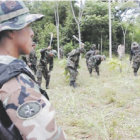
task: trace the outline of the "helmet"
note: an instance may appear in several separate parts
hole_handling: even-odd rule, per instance
[[[56,57],[57,55],[57,51],[56,50],[52,50],[53,56]]]
[[[91,48],[91,50],[95,50],[96,49],[96,45],[94,43]]]
[[[6,30],[18,30],[22,29],[31,23],[42,18],[43,16],[44,15],[38,14],[31,14],[30,15],[29,10],[21,0],[13,0],[11,1],[7,0],[3,0],[5,1],[0,1],[0,32]]]
[[[85,53],[85,51],[84,47],[80,47],[80,49],[79,47],[80,53]]]
[[[131,45],[131,50],[132,48],[136,48],[140,45],[136,42],[133,42]]]
[[[102,55],[102,60],[106,60],[106,56],[104,55]]]

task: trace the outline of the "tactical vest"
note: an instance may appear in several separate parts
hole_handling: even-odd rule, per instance
[[[4,64],[0,63],[0,88],[2,88],[2,87],[6,82],[15,77],[21,74],[22,73],[26,74],[27,75],[33,80],[36,82],[34,77],[31,72],[27,69],[25,63],[23,61],[17,59],[13,60],[10,64]],[[4,107],[3,106],[2,101],[0,101],[0,139],[5,140],[22,140],[22,135],[21,137],[20,133],[16,127],[12,122],[6,112]],[[49,99],[46,92],[44,92],[46,91],[40,88],[41,95],[42,93],[49,101]]]

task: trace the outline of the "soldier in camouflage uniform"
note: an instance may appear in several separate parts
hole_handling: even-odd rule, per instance
[[[38,67],[37,68],[37,80],[39,85],[41,86],[42,80],[42,75],[44,76],[46,83],[46,88],[47,90],[49,85],[50,79],[50,72],[52,71],[53,67],[53,59],[55,55],[56,57],[56,52],[55,50],[51,50],[53,49],[49,46],[48,48],[43,49],[40,51],[41,55],[41,56]]]
[[[99,66],[104,59],[105,61],[106,57],[103,55],[94,55],[90,56],[90,57],[88,61],[88,68],[90,75],[92,75],[92,71],[94,67],[97,73],[98,76],[99,74]]]
[[[40,87],[35,83],[33,76],[28,76],[29,72],[32,75],[32,73],[27,65],[24,65],[23,61],[18,59],[21,54],[29,54],[32,49],[32,40],[34,33],[29,25],[33,22],[42,18],[44,15],[36,14],[30,14],[28,9],[27,9],[22,1],[1,1],[0,4],[0,63],[0,86],[1,84],[0,93],[0,99],[10,119],[13,123],[8,131],[10,131],[14,124],[18,129],[23,140],[66,140],[63,131],[56,125],[54,115],[55,117],[55,113],[48,99],[43,95],[41,93]],[[4,136],[7,138],[0,137],[0,139],[6,140],[9,139],[7,135]],[[18,75],[12,78],[10,76],[14,74]],[[19,74],[16,73],[20,70],[21,73]],[[22,140],[19,138],[18,136],[18,140]],[[13,140],[17,140],[16,138]],[[17,63],[15,64],[12,63]],[[1,129],[1,124],[0,127]]]
[[[91,56],[96,55],[100,52],[96,49],[96,45],[94,43],[91,48],[86,54],[85,56],[86,60],[87,67],[88,69],[88,61],[90,57]]]
[[[28,55],[24,55],[20,58],[31,68],[29,69],[33,70],[34,74],[36,74],[37,70],[36,65],[37,67],[37,58],[35,50],[35,44],[33,41],[32,49],[31,53]]]
[[[31,68],[31,71],[32,69],[35,75],[37,71],[37,70],[36,66],[37,68],[37,58],[36,54],[35,47],[36,46],[34,42],[32,48],[33,46],[33,48],[30,54],[29,53],[28,61],[27,65]]]
[[[133,66],[132,67],[134,71],[134,75],[137,76],[137,72],[140,66],[140,47],[138,43],[137,42],[133,42],[131,46],[130,60],[130,63],[133,59]]]
[[[70,75],[70,86],[73,86],[75,89],[76,86],[76,82],[75,84],[76,80],[76,79],[78,72],[77,70],[79,65],[79,59],[80,53],[84,53],[85,52],[83,43],[82,46],[79,48],[72,50],[68,55],[67,61],[67,65],[66,69],[67,69]]]

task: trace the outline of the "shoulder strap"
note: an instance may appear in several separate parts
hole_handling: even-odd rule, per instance
[[[0,67],[0,88],[8,81],[13,78],[17,76],[22,73],[24,73],[29,76],[29,77],[35,81],[35,79],[31,72],[26,68],[26,64],[21,60],[20,60],[17,59],[13,61],[9,64],[2,64],[1,62]],[[4,106],[3,108],[3,104],[0,100],[0,115],[1,113],[0,118],[0,139],[7,140],[22,140],[22,138],[19,131],[18,130],[12,122],[6,112]],[[42,95],[43,94],[49,101],[49,98],[45,90],[42,90],[40,87],[40,91]]]
[[[16,60],[13,61],[9,64],[0,64],[0,88],[2,87],[4,83],[5,83],[11,79],[17,76],[22,73],[24,73],[28,75],[32,79],[35,81],[35,79],[33,75],[31,73],[26,67],[26,64],[21,60],[16,59]]]
[[[33,80],[37,83],[35,80],[34,74],[33,76],[32,73],[26,68],[26,64],[21,60],[16,59],[9,64],[0,64],[0,88],[2,87],[4,83],[5,83],[11,79],[21,74],[22,73],[26,74],[27,75]],[[44,90],[40,88],[40,91],[42,95],[44,95],[49,101],[49,98],[45,90]]]

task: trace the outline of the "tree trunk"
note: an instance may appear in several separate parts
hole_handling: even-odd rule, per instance
[[[102,54],[102,31],[101,33],[101,56]]]
[[[111,22],[111,1],[109,0],[108,4],[109,8],[109,57],[112,58],[112,30],[111,25],[112,27]]]
[[[60,51],[59,47],[60,49],[59,36],[59,19],[58,6],[58,2],[56,2],[55,16],[56,23],[57,35],[57,50],[58,54],[57,52],[58,59],[60,59]]]
[[[81,45],[81,33],[80,28],[80,24],[78,22],[77,26],[78,24],[78,29],[79,41],[79,48]]]

